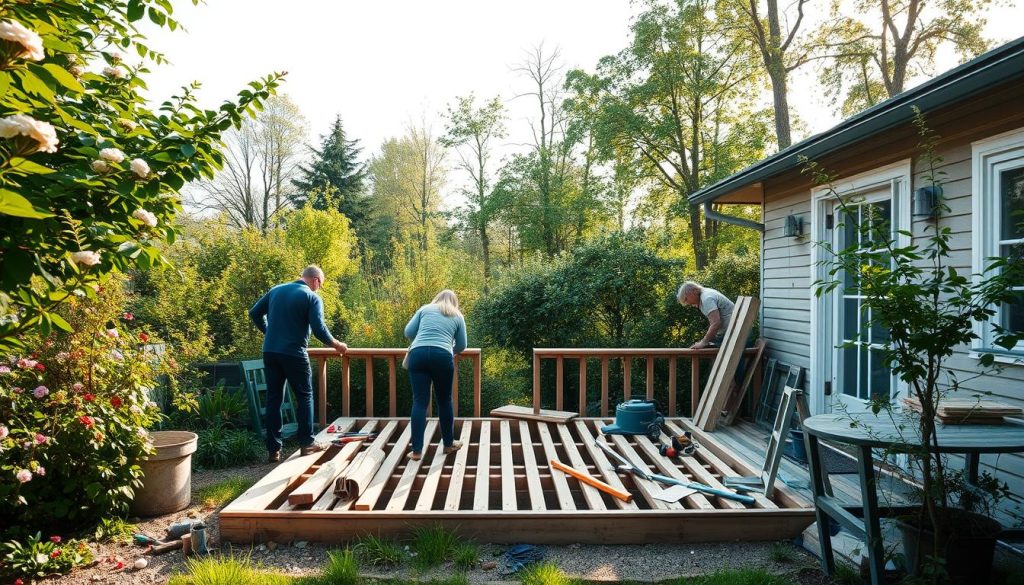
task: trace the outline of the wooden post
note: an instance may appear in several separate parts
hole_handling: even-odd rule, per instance
[[[534,414],[539,415],[541,406],[540,383],[540,358],[534,351],[533,362],[533,400]]]
[[[395,356],[391,356],[388,361],[389,365],[389,417],[397,417],[397,364]]]
[[[367,356],[365,360],[365,368],[366,366],[365,377],[366,386],[365,393],[365,411],[367,417],[373,417],[373,360],[372,356]]]
[[[481,417],[481,387],[482,365],[482,355],[479,353],[473,356],[474,364],[474,417],[479,418]]]
[[[695,416],[697,405],[699,401],[699,390],[700,374],[699,376],[700,361],[699,357],[693,356],[691,359],[691,404],[690,415],[691,417]]]
[[[345,418],[350,416],[350,359],[347,355],[342,357],[342,414]]]
[[[624,379],[624,401],[630,400],[631,396],[631,357],[627,356],[623,358],[624,369],[623,371]]]
[[[458,401],[459,391],[458,389],[459,385],[459,367],[461,360],[457,358],[453,360],[454,362],[454,369],[452,385],[452,392],[453,412],[455,417],[458,417],[459,399]]]
[[[579,416],[584,417],[586,416],[586,379],[587,361],[585,356],[581,356],[579,362],[579,389],[578,410]]]
[[[668,386],[668,408],[670,417],[674,417],[676,414],[676,394],[677,390],[676,385],[676,376],[677,360],[675,356],[670,356],[669,361]]]
[[[318,408],[318,421],[321,429],[326,428],[327,424],[327,358],[317,358],[318,378],[317,386]]]
[[[651,400],[654,398],[654,359],[653,355],[648,355],[646,358],[646,399]]]
[[[605,356],[601,356],[601,363],[602,378],[601,385],[601,417],[608,417],[609,407],[609,359]]]
[[[561,355],[556,358],[556,410],[563,411],[564,372],[564,360]]]

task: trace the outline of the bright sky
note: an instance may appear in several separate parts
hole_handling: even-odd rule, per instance
[[[167,54],[173,64],[156,68],[147,79],[152,100],[162,101],[182,85],[196,79],[204,84],[199,96],[204,105],[213,106],[237,93],[247,82],[275,71],[289,71],[282,90],[298,105],[309,122],[310,140],[316,143],[339,113],[350,137],[360,139],[365,159],[375,153],[385,138],[402,135],[405,127],[425,115],[439,135],[444,129],[439,115],[455,97],[473,92],[482,99],[500,94],[510,110],[507,154],[531,139],[528,118],[533,116],[536,105],[527,98],[511,99],[529,89],[529,82],[511,69],[524,60],[526,50],[540,43],[560,50],[567,69],[582,67],[592,72],[599,58],[625,48],[634,9],[629,0],[519,0],[512,2],[469,0],[211,0],[197,7],[184,0],[175,0],[176,17],[189,30],[174,32],[145,30],[153,47]],[[833,126],[837,120],[820,96],[800,89],[811,85],[798,78],[791,85],[790,103],[814,134]],[[992,10],[987,31],[989,37],[1005,42],[1018,36],[1021,9],[1004,6]],[[938,73],[956,65],[955,55],[943,55],[937,69]],[[802,75],[814,75],[810,67]]]

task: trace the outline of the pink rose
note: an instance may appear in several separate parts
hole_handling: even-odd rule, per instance
[[[119,333],[116,329],[112,328],[106,330],[106,335],[111,338],[117,338],[119,337]]]
[[[9,374],[11,371],[10,367],[6,366],[0,366],[0,374]]]
[[[61,542],[61,537],[59,536],[51,536],[50,539],[50,541],[56,544]]]
[[[38,466],[35,473],[39,476],[41,477],[46,475],[46,471],[45,467],[39,466]]]
[[[7,427],[3,425],[0,425],[0,440],[4,439],[5,438],[9,435],[9,431]]]
[[[14,387],[13,390],[16,394],[20,394],[24,392],[23,388],[19,387]]]
[[[49,391],[46,387],[41,385],[35,388],[33,392],[36,398],[41,399],[45,397],[49,392]]]
[[[25,483],[32,479],[32,473],[26,469],[22,469],[17,472],[16,477],[20,483]]]
[[[84,387],[83,383],[77,382],[72,385],[72,389],[76,392],[80,392]]]
[[[38,444],[43,444],[47,442],[48,438],[48,437],[38,432],[35,436],[35,443]]]

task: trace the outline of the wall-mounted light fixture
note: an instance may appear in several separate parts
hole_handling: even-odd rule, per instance
[[[938,214],[938,202],[939,198],[942,194],[942,189],[940,185],[921,187],[914,191],[912,213],[914,217],[935,218]]]
[[[792,214],[785,217],[784,235],[788,237],[799,237],[803,235],[803,217],[794,214]]]

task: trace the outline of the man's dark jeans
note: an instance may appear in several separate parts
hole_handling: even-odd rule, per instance
[[[272,453],[282,449],[282,419],[281,410],[285,380],[289,383],[296,399],[297,426],[296,437],[301,447],[313,443],[313,427],[312,423],[313,409],[312,374],[311,366],[307,357],[297,357],[278,353],[264,352],[265,377],[267,386],[267,399],[264,424],[266,432],[266,444],[268,451]]]
[[[412,387],[413,399],[411,418],[412,452],[422,453],[423,449],[427,407],[430,401],[431,383],[433,383],[434,395],[438,405],[438,413],[443,443],[446,447],[453,445],[454,422],[452,388],[454,373],[454,359],[452,353],[442,348],[421,346],[410,350],[407,363]]]

